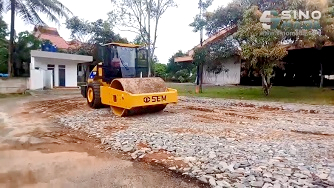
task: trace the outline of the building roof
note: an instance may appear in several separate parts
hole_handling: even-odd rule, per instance
[[[45,34],[41,34],[40,36],[39,34],[37,38],[45,40],[50,40],[52,44],[56,45],[57,48],[62,49],[68,49],[69,45],[67,43],[62,37],[58,36],[51,35]]]
[[[68,49],[69,47],[68,43],[60,36],[56,28],[53,28],[45,26],[35,26],[34,31],[34,36],[39,39],[42,40],[49,40],[52,44],[56,45],[57,48],[62,49]]]
[[[108,43],[106,44],[101,45],[104,46],[110,46],[108,45],[115,46],[125,47],[132,48],[138,48],[143,46],[141,45],[132,44],[122,43]]]
[[[235,25],[223,30],[213,35],[207,39],[203,41],[202,46],[207,46],[207,45],[222,39],[233,33],[237,31],[237,26]],[[174,60],[174,62],[192,62],[193,60],[192,55],[193,57],[194,51],[194,50],[201,47],[201,44],[199,44],[192,49],[187,52],[187,56],[180,57],[176,57]]]
[[[80,55],[72,54],[60,53],[50,52],[35,50],[31,50],[31,57],[42,58],[54,59],[61,60],[66,60],[67,63],[76,63],[76,64],[80,63],[91,62],[93,61],[93,57],[92,56]]]
[[[316,44],[312,43],[308,43],[310,44],[306,44],[302,46],[300,46],[292,44],[286,44],[282,46],[284,47],[288,50],[290,50],[288,51],[292,50],[307,49],[316,47],[314,45]],[[326,47],[330,46],[334,46],[334,43],[329,41],[326,41],[324,45],[322,46]]]

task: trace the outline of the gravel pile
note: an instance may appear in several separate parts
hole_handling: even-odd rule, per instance
[[[133,159],[142,158],[148,153],[153,153],[163,149],[174,156],[173,160],[181,160],[189,165],[185,167],[175,166],[170,168],[209,184],[213,187],[288,187],[329,187],[334,185],[334,108],[326,106],[299,105],[275,103],[247,102],[235,100],[203,99],[181,97],[179,105],[167,107],[163,113],[124,118],[114,117],[108,108],[90,111],[83,111],[74,115],[62,116],[57,118],[60,123],[76,130],[82,130],[91,135],[101,139],[101,143],[111,148],[127,152]],[[241,116],[228,117],[236,122],[233,124],[215,119],[219,117],[228,119],[226,111],[233,111]],[[200,110],[188,110],[194,106],[213,110],[205,112]],[[198,121],[196,118],[203,114],[211,121]],[[145,143],[150,147],[138,149],[137,144]],[[250,114],[260,118],[259,119],[243,118]]]

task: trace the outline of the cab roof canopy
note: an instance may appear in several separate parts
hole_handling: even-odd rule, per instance
[[[132,44],[122,43],[108,43],[106,44],[102,44],[102,46],[118,46],[123,47],[134,48],[138,48],[143,46],[141,45]]]

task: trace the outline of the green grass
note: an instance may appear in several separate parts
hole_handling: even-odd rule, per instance
[[[27,92],[26,93],[18,94],[1,94],[0,92],[0,98],[6,98],[21,97],[30,96],[31,94]]]
[[[206,97],[215,98],[238,99],[248,100],[271,101],[279,102],[298,103],[328,105],[334,105],[334,91],[330,88],[324,88],[322,89],[314,87],[275,87],[274,85],[269,96],[265,96],[262,91],[261,87],[239,86],[224,87],[218,86],[203,86],[203,93],[199,94],[195,94],[195,85],[191,84],[185,84],[167,83],[168,87],[170,87],[178,90],[179,95],[187,96]]]

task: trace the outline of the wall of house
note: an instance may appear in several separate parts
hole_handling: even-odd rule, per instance
[[[204,67],[203,79],[203,83],[205,84],[222,85],[235,85],[240,84],[241,60],[237,57],[230,57],[232,58],[228,58],[223,62],[224,64],[224,68],[228,70],[226,72],[222,71],[222,72],[218,74],[210,73],[206,71],[206,67]]]
[[[86,80],[85,76],[85,72],[88,67],[86,64],[82,63],[80,64],[78,64],[78,76],[77,78],[78,82],[85,82]]]
[[[8,94],[23,93],[28,89],[29,81],[29,79],[27,78],[0,78],[0,94]]]
[[[39,69],[45,70],[49,69],[48,68],[47,64],[54,65],[54,87],[58,87],[59,85],[59,65],[65,65],[65,86],[68,87],[77,87],[77,62],[72,60],[50,59],[52,58],[31,57],[31,65],[35,67],[39,67]]]
[[[30,90],[36,90],[43,89],[44,87],[44,76],[43,78],[45,70],[40,69],[38,70],[30,70],[30,74],[29,87]]]
[[[52,89],[53,87],[53,75],[52,70],[46,70],[48,71],[43,71],[43,76],[44,80],[43,87],[47,89]]]

